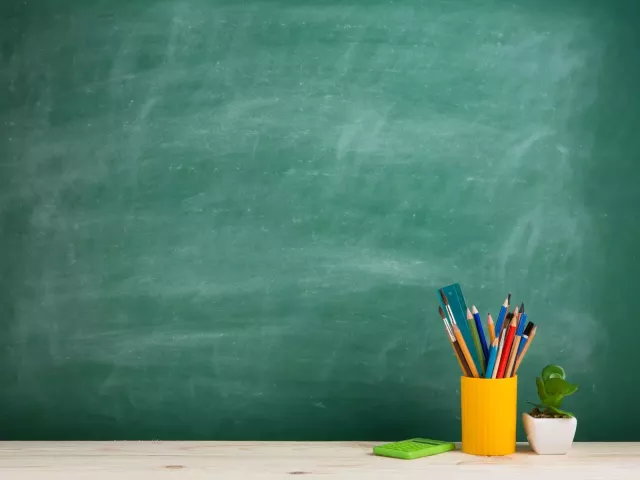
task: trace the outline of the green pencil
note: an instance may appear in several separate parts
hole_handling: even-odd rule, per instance
[[[481,377],[484,376],[484,372],[486,367],[486,362],[479,337],[476,325],[471,312],[469,308],[467,308],[467,322],[473,338],[473,342],[475,347],[477,356],[480,361],[480,373]]]

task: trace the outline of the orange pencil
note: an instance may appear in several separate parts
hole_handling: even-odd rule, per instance
[[[490,313],[488,313],[487,325],[489,333],[490,338],[490,342],[492,345],[496,337],[494,323],[492,317]]]
[[[515,333],[516,327],[516,315],[515,313],[509,325],[506,335],[505,343],[500,361],[500,364],[497,375],[497,378],[504,378],[504,375],[511,349]]]
[[[519,355],[515,365],[513,375],[515,376],[524,357],[527,352],[532,341],[535,336],[537,330],[537,326],[534,325],[531,330],[529,334],[529,337],[520,355]]]

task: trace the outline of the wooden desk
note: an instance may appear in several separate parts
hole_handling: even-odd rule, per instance
[[[640,478],[640,443],[584,443],[575,445],[567,456],[538,456],[523,445],[516,454],[506,457],[473,457],[457,451],[426,458],[408,461],[372,456],[372,442],[0,442],[0,479],[12,480],[39,479],[57,480],[136,479],[203,479],[240,480],[263,479],[383,479],[424,480],[483,479],[500,480],[600,479],[609,480]]]

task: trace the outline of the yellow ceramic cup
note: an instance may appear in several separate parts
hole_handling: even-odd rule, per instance
[[[516,442],[517,376],[503,379],[489,379],[465,377],[461,377],[462,448],[463,452],[474,455],[491,456],[509,455],[515,452]]]

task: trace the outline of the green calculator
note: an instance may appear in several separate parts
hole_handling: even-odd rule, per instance
[[[446,452],[456,449],[454,443],[428,439],[422,438],[414,438],[412,439],[396,442],[374,447],[372,452],[376,455],[391,457],[403,459],[414,459]]]

